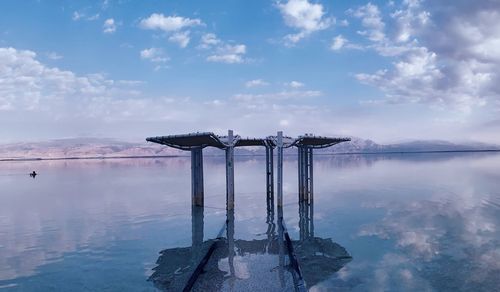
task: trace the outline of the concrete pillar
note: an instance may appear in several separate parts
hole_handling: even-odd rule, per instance
[[[191,178],[192,188],[191,186],[192,192],[192,205],[199,206],[204,206],[204,197],[203,174],[203,153],[201,147],[191,149]]]
[[[309,211],[310,211],[309,207],[310,207],[309,203],[306,201],[303,202],[304,208],[304,216],[305,220],[304,225],[305,229],[304,232],[306,236],[306,237],[310,237],[310,216]]]
[[[310,152],[308,147],[301,146],[303,147],[298,147],[298,189],[299,201],[307,201],[309,192],[308,193],[309,187],[309,156]]]
[[[308,202],[311,203],[313,202],[313,148],[309,148],[309,164],[308,175],[309,179],[308,192]]]
[[[278,194],[277,203],[278,207],[282,207],[283,205],[283,134],[280,130],[277,134],[277,149],[278,155],[277,160],[277,182]]]
[[[226,198],[227,204],[226,206],[227,210],[234,210],[234,138],[232,130],[228,130],[228,145],[229,145],[226,149],[226,191],[227,193]]]
[[[299,201],[311,202],[313,198],[313,147],[303,146],[298,148],[298,193]]]
[[[306,201],[301,201],[303,202],[299,202],[299,230],[300,240],[302,241],[308,238],[314,237],[314,204],[310,203]]]
[[[274,222],[274,211],[275,213],[274,206],[274,202],[272,201],[268,201],[267,204],[267,212],[266,223],[268,224],[268,228],[266,232],[268,239],[268,244],[271,244],[274,239],[275,229],[276,226]]]
[[[308,167],[307,169],[308,156],[307,158],[308,151],[307,147],[303,147],[305,148],[302,148],[303,155],[302,160],[302,191],[301,189],[302,199],[303,201],[307,201],[307,192],[308,182],[307,173]]]
[[[310,237],[314,237],[314,204],[312,202],[309,204],[310,212],[309,214],[310,218],[309,230],[310,232]]]
[[[204,207],[197,206],[193,205],[192,208],[192,246],[200,246],[203,244],[204,234]]]
[[[227,222],[226,220],[227,226],[227,232],[226,237],[227,235],[228,251],[228,261],[230,274],[231,278],[236,276],[234,264],[235,251],[234,234],[234,228],[235,230],[234,221],[234,210],[230,209],[232,210],[227,210]]]
[[[278,216],[277,217],[278,237],[277,235],[278,240],[278,244],[279,266],[279,276],[281,287],[285,286],[284,274],[285,266],[285,245],[284,247],[285,241],[284,235],[283,216],[283,205],[278,204],[277,209]],[[279,160],[280,147],[282,151],[282,149],[279,145],[278,148],[278,162]],[[280,196],[279,194],[280,192],[278,188],[278,203]],[[281,164],[278,163],[278,169]],[[278,174],[278,182],[279,180],[279,172]],[[281,132],[278,132],[279,136]],[[278,145],[281,144],[278,141]],[[282,142],[281,145],[282,146]]]
[[[303,201],[299,201],[298,203],[299,209],[299,237],[300,241],[303,241],[305,238],[305,226],[304,228],[305,222],[305,213],[304,211],[305,205]]]
[[[191,265],[196,266],[204,256],[206,252],[203,247],[204,231],[204,207],[200,206],[192,205],[192,215],[191,219],[192,223],[192,241],[190,257]]]
[[[266,194],[268,203],[269,205],[269,201],[275,202],[274,201],[274,167],[273,146],[269,145],[266,145]]]
[[[301,147],[297,147],[298,155],[297,161],[298,175],[298,194],[299,202],[303,200],[303,196],[302,192],[303,188],[302,183],[302,173],[303,165],[302,167],[303,157],[303,152]]]

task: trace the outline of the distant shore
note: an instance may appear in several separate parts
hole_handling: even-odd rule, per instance
[[[30,161],[46,161],[69,160],[87,160],[132,159],[140,159],[163,158],[172,158],[191,157],[187,154],[185,155],[149,155],[127,156],[99,156],[77,157],[53,157],[13,158],[0,158],[0,162]],[[440,150],[418,151],[398,151],[364,152],[350,152],[328,153],[318,153],[314,155],[324,156],[337,155],[388,155],[395,154],[419,154],[452,153],[470,153],[493,152],[500,152],[500,149],[486,149],[484,150]],[[255,154],[234,154],[237,156],[265,156],[265,154],[257,153]],[[214,154],[205,155],[205,156],[212,157],[225,156],[221,153],[220,155]],[[295,156],[296,154],[285,153],[284,156]]]

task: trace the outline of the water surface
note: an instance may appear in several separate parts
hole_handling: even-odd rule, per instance
[[[296,157],[285,157],[285,203],[283,215],[308,287],[312,291],[350,290],[355,291],[492,291],[500,289],[500,233],[497,226],[500,222],[500,154],[408,154],[404,155],[315,156],[314,204],[308,207],[298,205]],[[223,158],[205,157],[205,207],[201,213],[190,206],[190,158],[0,162],[0,287],[7,291],[63,290],[68,291],[111,290],[152,291],[166,287],[149,280],[167,250],[186,255],[186,262],[177,262],[176,275],[189,274],[208,247],[207,243],[216,238],[227,219],[225,209],[225,167]],[[208,265],[205,275],[217,275],[220,290],[234,290],[251,287],[256,279],[277,291],[293,288],[293,280],[288,269],[280,270],[277,243],[277,215],[267,210],[265,188],[265,162],[263,157],[238,157],[235,167],[236,202],[234,217],[234,272],[230,267],[228,254],[220,254]],[[306,249],[314,244],[344,249],[352,258],[331,269],[323,268],[320,275],[314,261],[321,253]],[[40,175],[33,179],[27,175],[35,169]],[[196,285],[211,283],[201,277]],[[175,280],[182,284],[185,279],[177,275]],[[228,241],[225,231],[223,241]]]

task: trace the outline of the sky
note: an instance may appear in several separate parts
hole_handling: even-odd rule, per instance
[[[159,1],[105,0],[97,1],[1,0],[0,5],[0,143],[76,137],[103,137],[139,141],[151,136],[207,131],[223,134],[232,129],[241,136],[269,136],[280,130],[291,136],[307,133],[360,137],[382,143],[421,140],[477,141],[500,144],[500,0],[453,1],[409,0],[395,1],[285,0]]]

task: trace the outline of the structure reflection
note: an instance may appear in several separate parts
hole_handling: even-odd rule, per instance
[[[195,272],[200,262],[216,242],[216,239],[204,241],[204,207],[192,206],[192,242],[191,246],[185,247],[180,247],[162,250],[156,263],[157,265],[153,270],[153,274],[149,277],[148,281],[152,281],[158,289],[168,291],[180,291],[184,289]]]
[[[311,287],[327,279],[353,259],[345,248],[335,242],[330,238],[324,238],[316,237],[314,233],[314,204],[303,201],[299,201],[299,236],[300,240],[293,242],[294,249],[299,263],[306,286]]]
[[[244,240],[235,238],[235,225],[234,210],[227,210],[227,220],[225,224],[225,237],[221,236],[214,239],[203,241],[204,216],[203,207],[192,206],[192,245],[188,247],[181,247],[168,249],[161,251],[154,271],[149,280],[153,282],[158,289],[169,291],[183,290],[187,287],[195,291],[218,290],[293,290],[303,278],[307,287],[311,287],[324,280],[343,267],[351,258],[347,251],[329,238],[325,239],[314,236],[313,203],[299,202],[299,227],[300,233],[299,240],[293,240],[289,242],[292,246],[287,245],[287,233],[283,218],[283,208],[277,208],[277,224],[275,224],[275,213],[274,202],[268,200],[266,219],[267,228],[265,239]],[[302,272],[297,274],[293,264],[294,256],[298,259],[298,263]],[[196,271],[201,262],[203,269]],[[294,249],[295,255],[289,252]]]

